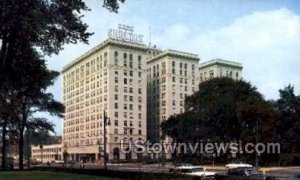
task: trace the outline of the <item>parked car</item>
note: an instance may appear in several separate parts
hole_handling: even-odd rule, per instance
[[[179,166],[170,169],[170,172],[175,173],[184,174],[193,176],[197,176],[204,179],[215,179],[216,172],[209,172],[204,168],[200,166]]]
[[[225,166],[227,170],[230,169],[242,167],[246,168],[250,168],[254,167],[250,164],[244,163],[240,161],[234,161],[230,163]]]
[[[267,176],[264,174],[260,172],[255,168],[243,167],[237,167],[239,168],[234,168],[228,169],[227,174],[228,176],[232,176],[247,177],[247,179],[260,180],[275,180],[275,177],[271,176]]]

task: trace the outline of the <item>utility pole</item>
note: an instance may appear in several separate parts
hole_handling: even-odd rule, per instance
[[[106,146],[107,142],[106,135],[107,134],[106,130],[106,126],[109,126],[110,124],[109,118],[107,118],[105,110],[103,112],[103,119],[104,135],[104,169],[107,170],[107,157]]]

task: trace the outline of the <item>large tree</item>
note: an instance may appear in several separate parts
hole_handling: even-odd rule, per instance
[[[271,141],[274,136],[274,129],[272,126],[274,123],[274,114],[271,104],[264,100],[263,96],[248,82],[241,80],[235,80],[228,78],[216,78],[211,80],[204,82],[199,85],[199,91],[190,96],[187,97],[185,101],[185,113],[170,118],[162,124],[162,129],[165,134],[171,136],[174,140],[198,142],[210,140],[225,142],[237,142],[239,141],[256,143],[256,132],[258,132],[259,137],[258,141],[262,142]]]
[[[52,124],[43,118],[35,118],[34,114],[38,112],[48,112],[52,115],[56,115],[62,117],[62,113],[64,112],[64,108],[62,104],[54,99],[52,94],[46,92],[47,88],[52,85],[53,85],[56,78],[60,73],[53,71],[47,69],[45,62],[39,55],[36,50],[29,46],[25,43],[23,47],[20,47],[21,51],[20,56],[15,57],[19,60],[14,64],[14,66],[9,72],[9,79],[11,83],[10,89],[14,98],[14,100],[17,104],[14,111],[17,122],[16,124],[19,137],[19,168],[23,170],[23,159],[24,137],[24,133],[26,129],[39,129],[44,128],[47,130],[52,130],[53,132]]]
[[[300,95],[296,96],[294,92],[294,87],[290,85],[283,89],[279,90],[280,97],[277,101],[273,102],[275,111],[277,115],[276,122],[276,132],[279,143],[280,141],[282,154],[281,155],[281,163],[285,164],[285,165],[299,162],[300,158],[300,138],[299,140],[300,134]]]
[[[92,33],[87,32],[87,24],[81,21],[82,16],[80,12],[89,10],[84,1],[80,0],[2,0],[0,3],[0,89],[0,121],[3,139],[5,139],[8,125],[13,124],[10,119],[17,119],[22,117],[19,122],[20,138],[23,137],[24,128],[27,124],[21,123],[31,115],[30,111],[25,112],[26,104],[22,107],[15,102],[24,102],[24,99],[17,99],[26,96],[33,96],[22,90],[29,87],[22,87],[20,82],[25,81],[26,86],[30,80],[34,79],[38,82],[45,80],[35,75],[34,73],[26,74],[28,72],[22,70],[27,68],[26,65],[33,62],[23,60],[28,60],[28,54],[24,49],[30,49],[29,54],[37,49],[43,55],[57,54],[62,49],[64,44],[81,42],[88,43],[88,38]],[[104,0],[103,6],[113,12],[117,12],[119,7],[119,2],[124,2],[124,0]],[[51,94],[41,93],[34,96],[43,96],[44,102],[38,102],[41,103],[49,102],[45,99],[52,100]],[[6,144],[3,140],[2,156],[5,157],[5,149]],[[45,103],[43,108],[49,108],[45,111],[53,111],[54,106],[45,106]],[[20,80],[17,76],[13,78],[8,75],[14,73],[22,77]],[[37,63],[42,56],[37,53],[35,59]],[[54,76],[54,72],[49,72],[48,76]],[[5,165],[5,158],[1,163]],[[36,101],[35,107],[39,103]],[[28,47],[23,48],[24,44]],[[45,62],[40,59],[41,63]],[[38,68],[45,68],[43,67],[35,67]],[[20,140],[21,145],[23,140]],[[42,106],[40,103],[40,110]],[[11,110],[17,111],[12,112]]]

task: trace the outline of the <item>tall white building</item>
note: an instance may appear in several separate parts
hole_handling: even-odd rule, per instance
[[[143,44],[117,40],[110,38],[88,52],[78,58],[63,69],[63,99],[66,110],[63,132],[63,148],[70,154],[72,159],[77,160],[85,158],[91,160],[100,160],[104,145],[103,118],[103,113],[105,110],[111,124],[107,128],[107,152],[109,155],[109,159],[134,159],[141,158],[136,154],[132,153],[126,154],[120,153],[121,149],[121,139],[125,142],[139,139],[146,140],[146,112],[147,106],[146,77],[146,59],[160,52],[153,48],[149,48]]]
[[[168,119],[172,115],[178,114],[184,112],[184,100],[186,96],[190,95],[196,91],[198,87],[199,76],[198,71],[198,62],[199,60],[198,55],[189,53],[172,50],[167,50],[159,55],[154,57],[147,62],[147,125],[148,139],[152,142],[159,142],[161,139],[161,130],[160,125],[163,121]]]

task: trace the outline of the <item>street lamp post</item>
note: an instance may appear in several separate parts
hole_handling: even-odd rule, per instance
[[[106,133],[106,126],[109,126],[110,124],[110,120],[106,115],[105,109],[103,112],[103,119],[104,135],[104,169],[107,170],[107,157],[106,146],[107,142],[106,135],[107,131]]]

